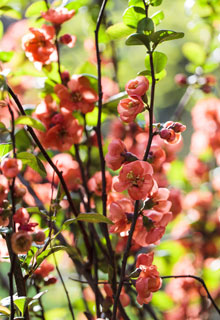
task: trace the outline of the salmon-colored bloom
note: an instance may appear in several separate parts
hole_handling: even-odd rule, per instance
[[[144,104],[142,100],[138,97],[137,96],[133,96],[125,99],[122,99],[119,103],[117,110],[120,116],[121,120],[127,123],[133,122],[138,114],[142,112],[144,108]]]
[[[49,26],[43,25],[41,29],[33,28],[29,28],[30,33],[24,36],[22,40],[22,46],[26,54],[26,55],[30,61],[37,62],[43,64],[48,64],[52,62],[57,60],[57,55],[56,48],[54,44],[53,39],[55,35],[55,31],[53,27]]]
[[[149,87],[149,82],[147,78],[143,76],[139,76],[134,79],[129,81],[126,85],[125,88],[129,96],[138,96],[140,97],[144,95],[148,89]]]
[[[112,169],[112,170],[116,170],[119,169],[125,160],[125,155],[127,151],[125,144],[119,139],[115,139],[109,144],[108,148],[108,152],[105,157],[106,162],[108,167]]]
[[[95,90],[91,88],[89,80],[86,77],[78,75],[72,75],[71,80],[67,82],[67,87],[61,84],[57,84],[54,89],[56,93],[60,100],[60,106],[67,109],[71,111],[78,110],[85,114],[92,111],[94,109],[95,103],[98,99],[98,96]]]
[[[1,163],[1,170],[3,174],[6,178],[15,178],[18,174],[20,171],[22,167],[22,161],[14,158],[5,158]]]
[[[160,137],[166,141],[167,143],[174,144],[179,143],[179,142],[181,138],[181,133],[185,131],[186,130],[186,126],[178,122],[169,121],[164,124],[163,128],[160,132]]]
[[[123,307],[125,307],[129,305],[130,303],[130,298],[126,292],[125,293],[125,289],[123,286],[120,294],[120,301]],[[113,303],[113,292],[110,284],[106,283],[104,285],[104,289],[107,296],[107,297],[111,299]]]
[[[41,15],[44,19],[54,24],[55,25],[59,25],[69,20],[74,16],[75,12],[75,10],[68,10],[68,9],[64,7],[60,7],[58,8],[51,8],[47,11],[46,12],[42,12]]]
[[[136,267],[141,269],[142,270],[136,282],[136,289],[138,293],[137,300],[137,302],[141,305],[145,303],[147,303],[146,304],[150,302],[152,298],[152,292],[155,292],[159,290],[162,284],[162,281],[157,270],[157,267],[154,265],[152,265],[153,259],[153,252],[152,252],[148,254],[141,254],[139,255],[137,260]]]
[[[139,200],[144,199],[148,196],[152,189],[154,182],[152,177],[153,173],[153,168],[149,163],[142,161],[137,160],[137,161],[132,162],[124,165],[119,174],[118,179],[113,185],[114,189],[118,192],[122,192],[122,191],[127,189],[130,196],[133,200]]]
[[[7,214],[3,208],[0,208],[0,226],[7,226],[9,225],[9,221],[8,212]]]
[[[76,119],[69,113],[57,113],[52,117],[50,126],[46,132],[38,132],[39,137],[41,141],[45,148],[50,148],[55,150],[64,151],[68,151],[73,144],[77,144],[81,141],[83,130],[83,126],[79,125],[78,120]]]
[[[113,233],[119,233],[127,231],[130,229],[130,223],[128,219],[128,214],[133,214],[134,210],[134,206],[131,200],[126,198],[122,198],[124,199],[121,199],[111,203],[109,211],[110,211],[109,218],[114,224],[115,225],[110,226],[109,230]]]
[[[19,231],[12,234],[11,241],[12,249],[14,253],[19,254],[24,254],[28,252],[28,251],[31,247],[32,243],[32,239],[31,235],[27,232],[23,231]]]
[[[160,279],[159,273],[156,266],[152,265],[153,266],[146,267],[141,273],[139,277],[136,282],[136,289],[138,294],[137,299],[137,301],[140,305],[147,304],[151,301],[152,297],[152,292],[156,292],[157,291],[161,288],[162,282],[161,277]]]
[[[101,171],[97,172],[93,175],[93,176],[88,182],[88,187],[90,191],[95,193],[97,196],[101,196],[102,194],[102,175]],[[105,172],[106,182],[106,191],[107,193],[111,191],[112,185],[112,178],[111,174],[107,171]]]
[[[153,209],[164,213],[169,211],[171,207],[172,203],[169,201],[168,200],[170,192],[167,188],[158,188],[153,194],[150,198],[152,200],[153,204]]]

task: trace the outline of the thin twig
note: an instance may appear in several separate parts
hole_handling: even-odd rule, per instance
[[[181,117],[183,112],[186,105],[189,101],[191,97],[195,90],[193,87],[194,86],[188,86],[184,94],[179,102],[179,103],[174,113],[172,118],[174,122],[175,121],[180,120]]]
[[[74,312],[73,309],[70,298],[69,293],[66,286],[61,273],[58,266],[55,254],[53,251],[53,256],[55,264],[56,270],[58,274],[60,279],[66,295],[68,302],[69,312],[70,310],[71,315],[73,320],[75,320]],[[52,247],[51,248],[52,250]]]
[[[95,39],[96,55],[97,61],[98,83],[98,97],[99,95],[98,104],[98,112],[97,125],[95,129],[96,131],[98,143],[100,162],[101,162],[102,184],[102,205],[103,215],[106,216],[107,214],[106,204],[107,202],[106,185],[105,168],[105,161],[102,144],[101,122],[102,108],[102,100],[103,96],[101,80],[101,61],[99,47],[99,31],[104,12],[106,5],[108,0],[103,0],[99,13],[96,26],[95,33]],[[113,294],[116,295],[116,276],[115,257],[114,253],[109,236],[108,228],[107,228],[106,224],[101,224],[102,231],[106,240],[107,246],[111,259],[111,264],[113,273],[112,280],[112,284]]]
[[[192,278],[200,282],[204,288],[208,296],[212,303],[212,304],[220,316],[220,310],[218,306],[217,306],[208,289],[203,279],[197,276],[189,275],[172,275],[170,276],[162,276],[161,279],[180,278]]]
[[[38,299],[39,303],[39,304],[41,308],[41,318],[42,320],[46,320],[45,317],[45,313],[42,301],[42,297],[40,295]],[[34,283],[34,286],[38,295],[39,291],[40,293],[40,289],[36,283]]]

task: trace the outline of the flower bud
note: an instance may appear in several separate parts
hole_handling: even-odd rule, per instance
[[[31,248],[32,242],[32,238],[30,234],[24,231],[20,231],[12,234],[11,241],[12,249],[14,253],[19,254],[23,254],[27,253],[30,248]]]

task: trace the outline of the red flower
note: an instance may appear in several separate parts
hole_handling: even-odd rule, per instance
[[[24,36],[22,42],[23,49],[25,50],[26,55],[29,59],[30,61],[39,62],[42,64],[48,64],[52,62],[57,60],[57,55],[56,48],[53,42],[53,39],[55,35],[55,31],[53,27],[44,25],[41,29],[33,28],[29,28],[30,33]]]
[[[115,233],[119,233],[127,231],[130,229],[130,224],[127,218],[127,214],[129,213],[133,213],[134,209],[134,208],[133,204],[131,200],[126,198],[124,198],[117,201],[111,203],[110,207],[110,211],[109,218],[114,224],[115,225],[110,226],[110,232]]]
[[[181,124],[181,123],[169,121],[164,124],[164,128],[160,131],[160,137],[166,141],[166,142],[171,144],[175,144],[179,142],[181,138],[181,133],[185,131],[186,130],[186,126]]]
[[[129,96],[136,96],[140,97],[144,95],[148,89],[149,87],[149,82],[147,78],[143,76],[139,76],[132,80],[131,80],[127,83],[125,88]]]
[[[82,137],[83,130],[83,126],[79,125],[78,120],[76,119],[69,113],[58,113],[53,116],[51,120],[49,129],[45,132],[38,132],[41,141],[45,148],[50,148],[54,150],[65,151],[69,150],[73,144],[78,144]]]
[[[136,96],[124,99],[123,99],[120,101],[118,106],[117,109],[120,116],[121,120],[127,123],[133,122],[138,114],[143,111],[144,107],[144,104],[142,100],[138,97],[134,97]]]
[[[71,79],[67,84],[67,87],[61,84],[57,84],[54,89],[56,93],[60,100],[60,105],[61,109],[62,107],[67,109],[71,111],[78,110],[85,114],[88,112],[91,112],[94,108],[94,103],[98,100],[98,96],[95,90],[91,88],[89,80],[86,77],[78,75],[73,75]]]
[[[152,167],[149,163],[142,161],[137,160],[128,164],[125,164],[121,170],[117,181],[113,184],[114,189],[118,192],[122,192],[123,190],[127,189],[129,194],[133,200],[139,200],[144,199],[148,196],[151,191],[154,184],[152,176],[153,175],[153,171]]]
[[[54,9],[52,8],[51,8],[46,12],[42,12],[41,15],[44,19],[54,24],[55,25],[59,25],[63,23],[68,20],[69,20],[74,16],[75,12],[75,10],[70,10],[70,11],[66,8],[60,8],[62,7]]]
[[[27,210],[24,208],[19,208],[16,212],[13,217],[13,219],[15,223],[19,223],[20,225],[23,224],[27,224],[30,218],[30,217]]]

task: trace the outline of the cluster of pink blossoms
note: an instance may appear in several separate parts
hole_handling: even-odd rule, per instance
[[[22,46],[29,60],[35,63],[35,66],[40,68],[44,65],[50,64],[52,62],[57,60],[57,51],[55,43],[55,36],[59,33],[60,29],[60,25],[72,18],[76,12],[73,10],[70,11],[66,8],[57,8],[55,9],[51,8],[46,12],[42,12],[41,16],[47,21],[52,23],[52,25],[43,25],[42,28],[29,28],[30,33],[24,36],[22,40]],[[74,45],[77,37],[67,34],[65,34],[59,38],[60,43],[64,44],[72,48]]]
[[[142,76],[128,82],[126,86],[126,90],[130,97],[119,102],[118,109],[121,120],[130,124],[127,132],[125,126],[119,122],[115,122],[112,132],[113,139],[109,146],[105,159],[108,167],[114,170],[120,169],[119,175],[113,178],[112,188],[110,188],[111,179],[106,174],[107,184],[109,217],[115,225],[110,226],[110,232],[118,234],[122,239],[126,239],[131,226],[134,209],[134,202],[138,200],[141,205],[132,240],[132,248],[146,247],[152,244],[158,244],[164,234],[167,225],[182,209],[179,190],[167,190],[168,184],[166,180],[165,175],[168,165],[175,157],[175,152],[178,151],[181,145],[181,132],[185,131],[185,126],[177,122],[170,121],[159,125],[155,130],[155,135],[148,156],[147,161],[139,160],[144,154],[149,135],[148,128],[144,129],[140,128],[134,121],[138,113],[142,112],[144,108],[144,102],[149,85],[148,80]],[[137,300],[140,304],[147,303],[152,299],[152,292],[158,291],[161,286],[161,281],[156,266],[152,265],[153,257],[153,253],[139,255],[137,262],[137,268],[140,268],[141,272],[136,282],[136,287],[138,294]],[[122,193],[127,190],[128,196]]]

